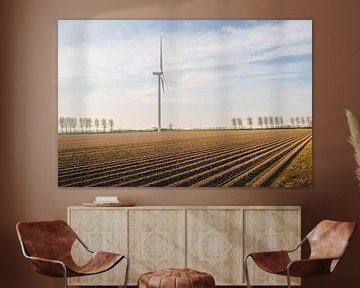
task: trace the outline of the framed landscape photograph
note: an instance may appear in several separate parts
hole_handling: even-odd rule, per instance
[[[70,20],[58,20],[58,187],[308,187],[312,186],[312,20]]]

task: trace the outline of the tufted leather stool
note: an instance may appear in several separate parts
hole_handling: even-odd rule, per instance
[[[146,273],[141,276],[138,281],[138,288],[215,288],[215,281],[212,275],[204,272],[200,272],[195,270],[189,269],[165,269],[167,270],[162,270],[151,272]]]

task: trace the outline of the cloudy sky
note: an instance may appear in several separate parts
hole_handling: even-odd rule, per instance
[[[169,90],[162,96],[162,125],[167,126],[171,122],[175,128],[231,126],[231,117],[282,116],[287,124],[290,116],[312,116],[312,20],[270,21],[173,21],[77,20],[60,20],[58,24],[58,115],[66,117],[85,117],[114,119],[116,129],[139,129],[157,126],[157,77],[152,75],[152,71],[159,71],[160,36],[163,38],[163,64]]]

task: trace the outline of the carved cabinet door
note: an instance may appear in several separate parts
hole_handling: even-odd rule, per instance
[[[169,268],[185,268],[185,210],[173,209],[158,209],[135,209],[129,211],[129,256],[131,260],[131,266],[129,280],[131,284],[136,284],[138,279],[141,274],[151,271]]]
[[[193,210],[189,209],[187,212],[187,266],[200,271],[204,271],[213,275],[217,285],[238,285],[242,283],[242,262],[243,257],[242,248],[242,210],[226,210],[219,209],[213,210],[209,209],[199,210]]]
[[[301,235],[300,226],[300,209],[248,209],[244,211],[244,255],[254,252],[285,250],[294,248],[299,244]],[[249,274],[251,285],[286,285],[287,282],[286,277],[273,274],[267,273],[262,270],[249,258]],[[291,282],[295,285],[299,285],[301,282],[299,278],[293,278]],[[291,256],[295,259],[300,259],[300,249]]]
[[[70,225],[88,247],[94,251],[104,251],[118,253],[127,253],[127,214],[125,209],[103,209],[81,209],[69,210],[68,217],[68,221]],[[107,272],[91,276],[79,277],[73,277],[68,280],[70,285],[94,285],[98,286],[111,285],[123,285],[125,270],[126,266],[125,261],[121,261],[117,266]],[[84,264],[89,260],[90,256],[88,252],[76,241],[72,248],[72,253],[75,263]]]

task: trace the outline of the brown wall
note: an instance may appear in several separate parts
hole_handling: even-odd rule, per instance
[[[301,205],[303,210],[303,234],[324,218],[360,221],[360,190],[354,175],[355,164],[350,146],[347,141],[348,133],[343,108],[350,108],[360,119],[360,1],[315,0],[269,1],[257,0],[242,1],[188,0],[177,1],[123,0],[1,0],[0,5],[0,60],[0,131],[1,135],[0,182],[1,203],[0,238],[0,287],[62,287],[62,282],[36,275],[29,264],[21,256],[15,233],[15,223],[20,220],[31,220],[61,218],[65,219],[67,206],[89,201],[96,195],[116,195],[125,200],[131,200],[140,205]],[[313,19],[313,60],[314,186],[307,189],[220,189],[216,188],[190,189],[58,189],[57,184],[57,19],[94,19],[302,19]],[[356,260],[360,258],[360,236],[356,235],[348,253],[334,275],[328,277],[303,280],[303,287],[358,287],[358,264]]]

